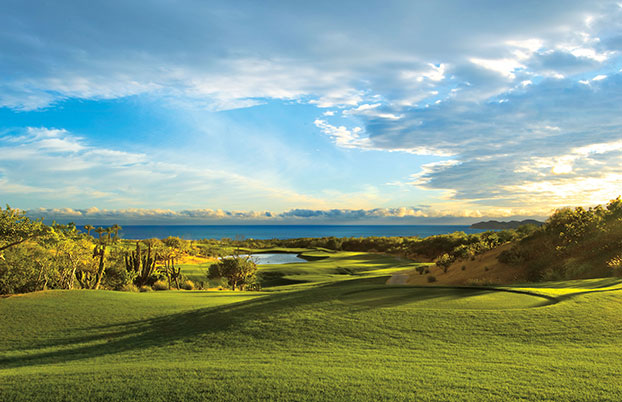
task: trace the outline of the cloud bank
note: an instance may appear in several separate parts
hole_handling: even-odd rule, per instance
[[[42,208],[27,210],[27,215],[33,218],[42,218],[47,221],[72,222],[79,224],[91,223],[100,224],[120,223],[125,224],[232,224],[436,224],[464,224],[476,222],[491,216],[486,213],[476,210],[437,210],[426,207],[376,208],[367,210],[339,209],[322,210],[304,209],[293,209],[282,212],[264,211],[234,211],[202,209],[176,211],[168,209],[133,209],[107,210],[93,207],[86,209],[56,208]],[[494,217],[502,217],[512,219],[531,217],[542,218],[542,216],[528,215],[528,211],[515,209],[501,209],[494,212]]]

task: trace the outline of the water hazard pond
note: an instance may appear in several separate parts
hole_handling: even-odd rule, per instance
[[[292,263],[307,262],[307,260],[298,257],[298,255],[293,253],[263,253],[259,254],[252,254],[250,255],[253,261],[255,261],[257,265],[276,264],[285,264]]]

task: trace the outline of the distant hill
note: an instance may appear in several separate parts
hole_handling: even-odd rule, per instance
[[[536,220],[530,219],[519,221],[501,222],[493,220],[485,222],[480,222],[472,224],[469,228],[478,229],[515,229],[522,225],[531,224],[539,226],[543,225],[545,223]]]

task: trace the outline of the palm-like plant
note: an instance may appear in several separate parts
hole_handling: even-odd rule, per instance
[[[114,233],[114,239],[115,241],[118,240],[118,235],[119,231],[123,228],[119,225],[117,224],[113,224],[115,225],[112,225],[111,229]]]
[[[90,236],[90,231],[96,229],[91,225],[85,225],[84,228],[87,232],[87,235]]]
[[[107,235],[107,240],[110,241],[111,239],[111,235],[112,231],[113,231],[111,227],[106,227],[104,230],[104,231]]]
[[[104,232],[105,232],[104,228],[100,227],[99,226],[96,230],[95,228],[95,232],[99,235],[99,239],[101,239]]]

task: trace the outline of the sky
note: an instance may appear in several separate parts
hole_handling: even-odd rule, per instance
[[[622,194],[622,3],[611,1],[372,1],[221,1],[151,0],[139,1],[3,0],[0,16],[0,202],[38,216],[68,221],[113,220],[119,223],[360,223],[371,224],[466,223],[489,219],[545,218],[559,207],[602,204]]]

